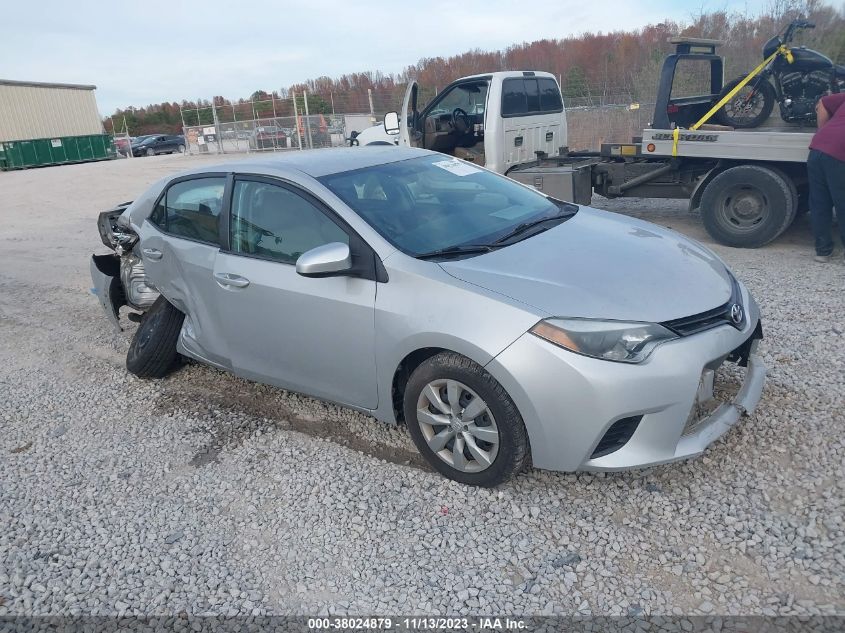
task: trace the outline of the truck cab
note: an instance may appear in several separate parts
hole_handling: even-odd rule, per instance
[[[567,127],[563,101],[558,83],[553,74],[537,71],[507,71],[468,76],[451,83],[423,107],[418,102],[419,89],[416,81],[411,81],[407,88],[401,113],[393,112],[386,114],[383,124],[365,130],[356,136],[353,143],[359,145],[378,145],[391,144],[426,148],[482,165],[496,172],[506,173],[511,167],[537,159],[538,151],[545,155],[560,154],[567,145]]]

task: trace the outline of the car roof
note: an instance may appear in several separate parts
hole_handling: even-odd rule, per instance
[[[226,172],[280,175],[293,170],[301,172],[315,178],[331,174],[401,161],[422,156],[440,154],[427,150],[384,145],[378,146],[305,150],[293,150],[281,153],[276,153],[235,162],[229,162],[190,170],[179,175],[186,175],[211,172]]]

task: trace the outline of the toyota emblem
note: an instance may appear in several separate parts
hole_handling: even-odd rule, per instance
[[[730,312],[730,317],[734,324],[738,325],[742,323],[744,317],[744,313],[743,308],[740,304],[736,303],[731,307]]]

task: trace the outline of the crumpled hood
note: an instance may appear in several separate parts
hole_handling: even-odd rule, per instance
[[[454,277],[504,295],[544,311],[551,316],[659,322],[694,315],[725,304],[731,296],[732,283],[724,263],[711,252],[696,242],[650,223],[582,206],[574,217],[542,233],[502,249],[468,259],[441,263],[442,268]]]

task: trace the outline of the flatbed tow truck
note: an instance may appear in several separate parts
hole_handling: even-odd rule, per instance
[[[717,242],[734,247],[759,247],[777,238],[807,206],[807,150],[815,129],[791,127],[739,129],[705,123],[695,130],[685,129],[701,119],[712,107],[723,86],[723,59],[714,51],[719,41],[688,38],[671,39],[677,49],[664,60],[651,127],[629,143],[603,144],[599,152],[571,152],[562,147],[556,156],[537,151],[537,160],[511,166],[505,174],[553,196],[588,205],[593,192],[609,198],[626,197],[689,199],[689,209],[700,213],[706,230]],[[672,87],[678,63],[686,60],[709,65],[710,93],[692,97],[672,98]]]

